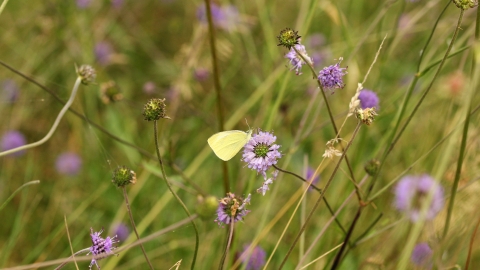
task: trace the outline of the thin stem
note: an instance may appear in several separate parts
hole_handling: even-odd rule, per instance
[[[227,257],[228,251],[230,248],[231,242],[233,237],[234,225],[235,222],[232,221],[230,225],[229,235],[228,240],[226,244],[224,253],[223,254],[220,262],[219,265],[218,269],[221,270],[223,269],[226,258]]]
[[[9,1],[10,0],[4,0],[2,3],[2,5],[0,5],[0,15],[1,15],[4,9]]]
[[[72,108],[67,109],[78,117],[85,121],[89,124],[110,137],[115,140],[123,144],[135,149],[143,155],[152,159],[156,159],[155,155],[150,154],[149,152],[137,146],[118,137],[111,133],[105,129],[100,125],[95,123],[90,120],[84,115],[78,112]],[[41,84],[32,78],[24,74],[10,66],[2,61],[0,61],[0,65],[1,65],[30,82],[36,85],[48,93],[52,96],[58,101],[65,106],[66,102],[60,98],[57,94],[50,89]]]
[[[30,185],[39,184],[40,182],[40,180],[35,180],[26,183],[21,186],[10,195],[0,207],[0,211],[11,201],[16,194],[24,188]]]
[[[125,201],[127,209],[128,214],[129,214],[131,225],[133,229],[138,240],[140,239],[133,217],[130,206],[128,198],[128,194],[127,194],[125,186],[122,187],[122,188]],[[147,254],[142,243],[140,246],[144,255],[145,258],[150,268],[150,269],[154,269],[153,266],[148,258]]]
[[[306,183],[311,187],[313,188],[320,193],[322,192],[322,190],[314,185],[313,184],[312,182],[307,180],[300,176],[292,172],[280,169],[280,168],[275,165],[273,165],[273,167],[280,171],[294,176]],[[345,234],[347,233],[345,229],[335,215],[335,214],[332,208],[325,197],[324,196],[323,200],[325,203],[327,207],[327,208],[332,216],[335,217],[335,222],[343,232]]]
[[[79,270],[78,265],[75,259],[72,245],[71,240],[70,233],[69,233],[67,220],[65,215],[64,214],[64,219],[65,227],[69,243],[70,251],[71,249],[72,256],[76,269]]]
[[[341,162],[346,155],[347,150],[348,150],[356,136],[361,126],[361,122],[359,120],[354,131],[351,139],[347,145],[336,165],[320,196],[313,207],[301,228],[294,241],[290,247],[288,251],[279,268],[280,269],[282,269],[286,262],[288,258],[299,239],[301,234],[305,231],[306,227],[306,226],[312,217],[317,207],[318,207],[324,196],[326,191],[328,188],[337,172]]]
[[[398,135],[395,137],[396,132],[400,124],[403,115],[415,85],[419,77],[419,74],[416,75],[412,83],[405,99],[402,105],[402,108],[397,118],[396,124],[393,130],[390,141],[390,145],[386,148],[381,160],[379,169],[377,173],[372,180],[372,183],[367,192],[367,198],[373,189],[379,174],[387,157],[394,147],[401,136],[412,119],[416,112],[431,89],[439,74],[446,60],[447,59],[455,41],[459,31],[463,17],[464,12],[465,11],[461,10],[455,30],[451,41],[438,67],[434,76],[426,90],[424,92],[420,99],[407,119],[407,120],[400,130]]]
[[[215,29],[211,12],[211,5],[210,0],[205,0],[206,12],[207,16],[209,33],[210,49],[211,54],[212,58],[213,74],[214,82],[214,88],[216,93],[217,103],[217,115],[219,123],[219,130],[222,131],[224,130],[224,117],[222,107],[222,103],[221,88],[219,76],[218,60],[216,52],[216,48]],[[226,162],[222,162],[223,176],[224,192],[226,193],[230,191],[230,187],[228,171],[228,167]]]
[[[454,181],[451,190],[451,194],[448,206],[447,214],[443,234],[443,238],[445,238],[448,232],[451,218],[454,206],[456,195],[461,174],[463,162],[464,160],[468,133],[470,121],[470,113],[472,105],[473,100],[473,96],[476,88],[478,84],[478,79],[476,75],[475,77],[476,68],[479,64],[480,59],[477,57],[479,57],[475,52],[478,47],[474,47],[473,63],[471,69],[471,75],[470,75],[473,79],[472,85],[469,90],[468,106],[467,106],[464,125],[462,137],[457,164],[457,166]],[[479,20],[480,14],[477,8],[477,13],[476,28],[478,29]],[[476,35],[475,37],[478,41],[478,34],[476,29]],[[463,15],[463,9],[462,12]]]
[[[330,121],[334,130],[336,137],[340,137],[340,135],[336,125],[335,122],[329,103],[322,85],[320,81],[317,76],[317,73],[311,63],[299,52],[295,46],[291,47],[295,50],[296,54],[300,56],[310,69],[314,78],[315,78],[319,87],[325,104],[329,115]],[[348,156],[345,156],[345,160],[352,180],[354,182],[354,186],[358,200],[361,201],[361,197],[360,192],[358,189],[352,167],[351,166],[349,161]],[[342,151],[345,152],[345,150],[341,144]]]
[[[475,238],[477,232],[480,224],[480,217],[475,227],[474,231],[470,240],[468,253],[465,265],[465,270],[468,270],[470,262],[471,254],[472,251]]]
[[[73,259],[76,255],[84,253],[88,253],[90,250],[89,248],[85,248],[85,249],[80,250],[75,253],[69,257],[69,258],[54,269],[54,270],[58,270],[62,268]]]
[[[53,125],[50,130],[44,138],[34,143],[29,144],[25,145],[12,149],[6,151],[0,152],[0,157],[3,156],[20,151],[35,147],[40,145],[44,143],[48,140],[49,140],[55,131],[64,115],[73,102],[75,98],[78,88],[81,82],[81,77],[77,77],[76,81],[73,88],[71,95],[69,99],[58,115]]]
[[[358,221],[362,211],[365,208],[362,206],[361,205],[358,209],[356,214],[345,238],[344,244],[345,243],[349,240],[356,225]],[[335,258],[331,269],[333,270],[338,268],[340,264],[342,256],[344,250],[347,245],[342,245],[342,246],[337,254]]]
[[[155,119],[154,124],[154,135],[156,152],[159,164],[162,172],[163,178],[168,188],[172,194],[176,199],[182,207],[189,218],[193,217],[192,216],[187,208],[181,199],[173,190],[167,178],[162,159],[160,153],[159,149],[158,136],[157,126],[157,122]],[[195,223],[192,218],[191,223],[193,227],[194,228],[196,241],[194,255],[192,260],[191,269],[194,269],[197,255],[198,251],[199,241],[198,231]]]

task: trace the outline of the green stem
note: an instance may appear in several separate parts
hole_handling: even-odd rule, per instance
[[[359,120],[354,131],[351,139],[345,148],[333,171],[317,201],[316,202],[305,221],[291,246],[290,247],[285,257],[281,263],[279,269],[282,269],[286,262],[290,254],[292,253],[293,249],[300,238],[301,234],[305,231],[306,227],[306,226],[312,217],[316,209],[319,205],[323,198],[328,188],[337,172],[341,162],[346,155],[347,150],[348,150],[356,136],[361,126],[361,122]]]
[[[131,225],[133,229],[138,240],[140,239],[133,217],[128,199],[128,194],[127,194],[125,186],[122,187],[122,188],[125,201],[127,209],[128,214],[129,214]],[[154,269],[150,261],[144,248],[143,244],[140,244],[140,246],[144,255],[145,258],[151,270],[152,269],[153,270]]]
[[[225,249],[220,262],[219,265],[218,269],[221,270],[223,269],[224,265],[228,252],[228,251],[230,248],[231,243],[233,238],[234,224],[235,222],[232,221],[230,225],[229,236],[226,244]]]
[[[30,185],[39,184],[40,182],[40,180],[35,180],[26,183],[21,186],[10,195],[7,199],[0,207],[0,211],[11,201],[16,194],[24,188]]]
[[[13,153],[32,148],[40,145],[44,143],[49,140],[55,131],[64,115],[73,102],[75,98],[78,88],[81,82],[81,77],[77,77],[76,81],[73,88],[71,95],[69,99],[58,115],[53,125],[45,137],[38,141],[30,144],[25,145],[12,149],[6,151],[0,152],[0,157],[3,156]]]
[[[154,124],[154,135],[156,152],[159,164],[162,172],[163,178],[168,188],[172,194],[176,199],[182,207],[189,218],[193,217],[192,216],[187,208],[181,199],[173,190],[170,183],[167,178],[162,159],[160,154],[158,140],[157,122],[155,119]],[[192,260],[191,269],[194,269],[199,245],[199,239],[198,230],[195,223],[192,218],[192,220],[190,221],[194,229],[195,233],[195,237],[196,239],[194,255]]]
[[[69,111],[73,113],[76,116],[87,122],[90,125],[94,127],[113,139],[123,144],[133,148],[139,151],[143,155],[152,159],[155,159],[156,157],[147,151],[137,146],[118,137],[111,133],[105,129],[100,125],[95,123],[90,120],[84,115],[78,112],[72,108],[69,108]],[[24,74],[10,66],[2,61],[0,61],[0,65],[1,65],[30,82],[36,85],[48,93],[52,96],[59,102],[65,106],[66,102],[60,98],[57,94],[48,88],[38,82],[32,78]]]
[[[207,18],[208,20],[209,35],[210,45],[210,50],[212,58],[213,73],[214,83],[214,88],[216,93],[217,105],[217,115],[219,123],[219,130],[222,131],[224,130],[224,117],[222,107],[222,102],[221,89],[219,75],[218,60],[216,52],[216,48],[215,29],[211,12],[211,7],[210,0],[205,0]],[[230,191],[230,187],[228,171],[228,166],[226,162],[222,162],[224,192],[226,193]]]

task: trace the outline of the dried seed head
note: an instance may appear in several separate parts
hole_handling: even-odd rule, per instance
[[[83,65],[79,68],[77,69],[77,73],[81,78],[81,80],[82,84],[87,85],[91,84],[95,82],[96,74],[96,72],[94,68],[89,65]]]

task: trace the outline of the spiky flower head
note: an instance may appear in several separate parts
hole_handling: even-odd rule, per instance
[[[376,159],[373,159],[368,162],[367,163],[364,168],[368,175],[373,176],[375,176],[377,173],[380,165],[380,161]]]
[[[166,116],[166,110],[165,99],[153,98],[152,98],[145,104],[144,109],[143,115],[145,120],[150,121],[154,121],[158,120],[162,118],[170,119],[170,117]]]
[[[261,247],[257,246],[256,246],[250,251],[249,252],[250,246],[251,245],[244,245],[243,251],[240,257],[242,261],[246,266],[245,270],[258,270],[262,269],[266,262],[266,252]]]
[[[118,187],[123,187],[131,183],[131,184],[135,184],[136,182],[136,173],[132,170],[125,166],[119,166],[115,171],[114,169],[112,182]]]
[[[290,65],[291,65],[291,69],[289,70],[295,70],[297,76],[302,74],[300,71],[302,66],[307,63],[303,60],[305,59],[309,64],[313,64],[312,60],[308,55],[305,49],[305,46],[298,44],[291,48],[289,52],[285,55],[285,58],[289,59]]]
[[[240,197],[236,197],[236,195],[232,193],[227,193],[227,196],[219,200],[219,204],[217,210],[217,217],[215,220],[219,226],[223,226],[224,224],[228,224],[236,222],[243,220],[243,217],[247,215],[250,211],[246,209],[246,205],[250,203],[251,194],[248,195],[246,199]]]
[[[197,205],[196,206],[196,213],[203,219],[208,219],[212,217],[215,213],[218,207],[218,200],[213,196],[206,196],[208,197],[199,196],[197,201],[198,201]]]
[[[432,189],[433,195],[432,199],[428,207],[425,218],[429,220],[433,219],[443,207],[444,192],[442,186],[437,183],[431,176],[424,174],[425,175],[415,176],[409,175],[404,177],[400,180],[395,188],[395,205],[398,210],[403,212],[408,215],[413,222],[417,221],[420,218],[421,210],[425,203],[429,193]]]
[[[281,157],[281,153],[277,150],[281,147],[279,145],[275,144],[276,138],[272,133],[259,131],[257,134],[253,135],[251,139],[247,143],[244,147],[244,150],[242,160],[246,162],[248,167],[262,174],[266,180],[266,171],[273,165],[277,163],[277,160]]]
[[[78,75],[81,79],[82,84],[87,85],[94,83],[96,78],[96,72],[94,68],[92,66],[88,65],[83,65],[79,68],[77,69],[77,73]]]
[[[473,8],[478,5],[478,0],[453,0],[453,3],[459,8],[463,10],[470,9],[468,8]]]
[[[364,124],[369,125],[373,122],[374,119],[377,114],[375,108],[370,108],[362,109],[358,108],[357,110],[356,108],[355,114],[357,118],[358,119],[364,123]]]
[[[283,46],[290,50],[293,46],[299,44],[299,39],[302,37],[298,35],[298,31],[295,31],[289,28],[287,28],[283,29],[277,37],[279,44],[276,46]]]
[[[341,56],[336,64],[323,68],[319,73],[318,79],[323,87],[324,91],[329,91],[333,94],[335,89],[339,89],[344,87],[345,85],[343,81],[343,76],[347,74],[346,68],[341,68],[340,66],[340,62],[344,60]]]
[[[115,238],[118,236],[103,238],[100,236],[104,229],[98,232],[93,232],[93,230],[91,227],[91,234],[92,246],[88,249],[90,250],[88,254],[92,254],[95,256],[92,260],[89,267],[91,269],[94,264],[97,266],[97,269],[101,269],[100,268],[97,262],[99,260],[107,257],[111,255],[114,255],[113,250],[117,248],[112,245],[119,241]]]

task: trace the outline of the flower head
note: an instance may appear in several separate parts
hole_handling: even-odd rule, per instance
[[[99,64],[104,66],[110,63],[111,57],[113,52],[112,47],[109,42],[104,41],[96,44],[94,50],[95,57],[97,61]]]
[[[364,168],[368,175],[373,176],[375,176],[377,173],[380,165],[380,161],[376,159],[371,159],[373,160],[368,161]]]
[[[277,159],[281,158],[281,154],[278,150],[280,146],[275,144],[276,138],[272,133],[259,131],[258,134],[253,135],[251,139],[247,143],[244,147],[244,150],[242,160],[246,162],[248,167],[262,174],[266,179],[266,171],[273,165],[277,163]]]
[[[365,90],[361,90],[359,95],[358,98],[360,101],[360,105],[362,109],[370,108],[374,108],[378,110],[379,99],[376,93],[370,90],[364,89]]]
[[[315,174],[315,170],[313,168],[309,167],[308,167],[305,175],[305,179],[308,181],[307,184],[314,175]],[[319,181],[320,179],[320,175],[318,175],[313,178],[312,185],[316,185]],[[310,186],[311,191],[312,190],[314,189],[313,186]]]
[[[465,10],[471,8],[473,8],[478,5],[478,0],[453,0],[453,3],[459,8]]]
[[[92,242],[92,246],[88,249],[91,251],[87,254],[92,254],[95,256],[92,260],[90,264],[90,270],[94,264],[96,265],[99,270],[100,268],[97,262],[99,260],[107,257],[114,254],[113,250],[117,248],[113,246],[113,244],[118,242],[118,241],[115,236],[111,238],[112,237],[103,238],[100,236],[103,231],[103,228],[101,231],[97,232],[93,232],[93,230],[91,227],[91,234],[90,234]]]
[[[120,241],[125,241],[128,237],[130,232],[128,227],[123,223],[116,223],[113,227],[113,232]]]
[[[114,170],[113,175],[112,182],[118,187],[123,187],[131,183],[131,184],[135,184],[137,179],[136,178],[136,173],[132,170],[125,166],[120,166]]]
[[[152,99],[151,99],[145,104],[144,109],[143,115],[147,121],[155,121],[160,119],[161,118],[165,118],[169,119],[169,118],[166,114],[166,110],[165,99],[154,98]]]
[[[218,224],[220,226],[227,224],[233,223],[244,219],[242,218],[247,215],[250,211],[246,209],[246,204],[249,204],[250,202],[251,195],[249,194],[246,199],[241,198],[236,196],[232,193],[227,193],[227,196],[219,200],[219,204],[217,210],[217,217],[215,220]]]
[[[412,252],[411,259],[412,263],[416,265],[417,266],[427,268],[431,268],[431,258],[433,254],[432,250],[427,243],[418,243],[414,248]]]
[[[277,37],[279,44],[276,46],[283,46],[287,48],[288,49],[290,49],[295,45],[299,44],[299,39],[302,37],[298,35],[298,31],[295,31],[289,28],[285,28],[287,29],[282,30],[278,36]]]
[[[197,81],[202,82],[208,79],[210,73],[208,69],[204,68],[198,68],[194,70],[194,77]]]
[[[0,94],[0,99],[1,101],[10,102],[12,103],[16,101],[19,95],[19,88],[15,81],[13,80],[9,79],[4,81],[0,84],[1,93]]]
[[[77,3],[77,7],[81,9],[84,9],[90,6],[91,4],[91,0],[77,0],[76,3]]]
[[[80,170],[82,166],[82,159],[76,153],[70,152],[65,152],[58,156],[56,160],[55,166],[57,171],[61,174],[63,174],[69,176],[73,176],[77,174]]]
[[[96,72],[94,68],[88,65],[82,65],[77,71],[78,76],[81,78],[81,82],[85,85],[87,85],[95,82],[96,76]]]
[[[246,270],[256,270],[263,269],[261,268],[265,265],[266,259],[266,252],[261,247],[257,246],[256,245],[254,249],[249,252],[248,250],[250,246],[251,245],[244,245],[244,248],[242,254],[240,255],[243,259],[243,263],[246,264]]]
[[[375,108],[370,108],[362,109],[358,108],[355,110],[355,114],[357,118],[365,124],[368,125],[372,124],[372,123],[377,115]]]
[[[331,91],[333,95],[333,93],[335,89],[343,88],[345,86],[343,82],[343,76],[347,74],[346,68],[340,68],[340,64],[343,59],[344,58],[340,58],[338,62],[336,64],[323,68],[319,73],[318,79],[320,82],[325,91]]]
[[[116,102],[121,100],[123,99],[123,95],[120,91],[116,84],[113,80],[109,80],[111,81],[105,82],[100,84],[100,95],[101,99],[104,104],[108,104],[112,102]]]
[[[210,4],[212,20],[215,27],[228,31],[234,31],[241,22],[240,15],[237,8],[233,5],[229,5],[221,7],[213,3]],[[204,24],[208,24],[208,20],[205,5],[200,5],[197,10],[197,17],[200,22]]]
[[[156,84],[152,81],[148,81],[146,82],[145,82],[142,89],[144,93],[148,95],[152,95],[156,93],[157,92],[157,88]]]
[[[26,144],[26,140],[24,135],[21,132],[17,131],[10,131],[6,133],[5,133],[1,139],[1,149],[2,151],[6,151],[12,149],[22,146]],[[17,157],[21,156],[26,152],[23,150],[11,154],[11,156]]]
[[[296,48],[295,49],[292,47],[289,52],[285,55],[285,58],[289,59],[290,65],[291,63],[291,69],[289,70],[295,70],[297,76],[302,74],[300,71],[301,67],[306,63],[302,58],[297,52],[298,51],[308,62],[309,60],[309,64],[313,64],[312,60],[308,55],[305,49],[305,46],[299,44],[294,46]],[[296,49],[297,51],[294,50]]]
[[[395,189],[395,205],[398,210],[403,212],[410,216],[410,219],[415,222],[420,218],[421,210],[428,196],[428,194],[433,188],[433,197],[428,208],[425,218],[429,220],[433,219],[443,207],[443,200],[444,194],[443,189],[430,175],[425,174],[418,176],[405,176],[400,180]]]

